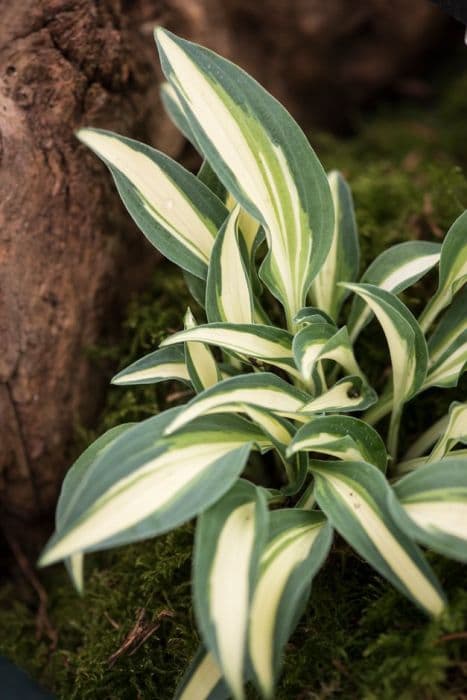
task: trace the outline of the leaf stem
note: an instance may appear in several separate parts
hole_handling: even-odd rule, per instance
[[[397,457],[399,437],[399,431],[401,418],[402,414],[402,409],[394,407],[391,416],[389,428],[387,441],[387,445],[388,451],[392,459],[392,466],[394,467],[397,461]]]

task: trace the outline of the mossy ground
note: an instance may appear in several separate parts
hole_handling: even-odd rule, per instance
[[[18,663],[62,699],[125,700],[171,698],[174,686],[198,643],[190,601],[190,559],[193,528],[189,525],[164,537],[87,558],[86,597],[77,597],[60,566],[40,573],[48,596],[50,620],[59,633],[58,646],[52,650],[48,638],[36,639],[36,610],[9,584],[0,589],[0,652]],[[430,557],[452,604],[443,619],[430,623],[338,539],[328,562],[316,579],[308,609],[289,645],[278,700],[341,698],[376,700],[453,700],[467,697],[467,596],[464,567],[439,557]],[[460,167],[467,163],[467,76],[460,76],[435,110],[376,117],[354,138],[343,142],[322,134],[312,139],[327,168],[341,168],[352,184],[361,236],[363,265],[389,245],[410,238],[439,239],[456,216],[467,207],[467,181]],[[144,295],[130,302],[120,344],[110,351],[92,350],[97,361],[112,371],[156,347],[163,335],[178,327],[188,299],[181,276],[168,266],[157,268],[153,284]],[[168,394],[155,387],[109,390],[106,408],[94,431],[79,431],[79,442],[84,446],[97,434],[119,422],[143,419],[179,397],[177,385]],[[452,394],[442,400],[434,393],[407,411],[406,434],[424,425],[426,418],[444,412]],[[382,373],[380,346],[374,334],[363,339],[362,352],[372,359],[374,380]],[[424,290],[411,290],[406,299],[417,311],[417,299]],[[133,634],[133,640],[124,651],[121,647]],[[112,664],[111,658],[119,648],[122,652]]]

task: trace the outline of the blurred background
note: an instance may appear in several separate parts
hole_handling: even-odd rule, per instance
[[[364,242],[391,220],[385,240],[412,235],[441,236],[454,207],[462,204],[466,150],[466,57],[463,26],[427,0],[354,0],[263,0],[257,3],[240,0],[34,0],[13,3],[1,0],[0,55],[1,96],[0,251],[0,500],[4,555],[8,560],[17,549],[34,552],[51,526],[51,515],[63,475],[80,445],[79,436],[95,429],[107,396],[104,386],[119,363],[134,352],[139,341],[137,325],[122,326],[131,296],[148,287],[156,300],[171,291],[161,292],[159,259],[130,222],[102,165],[75,140],[73,133],[81,125],[104,127],[149,143],[196,170],[199,157],[164,115],[159,96],[161,76],[152,37],[154,26],[161,25],[212,48],[244,67],[288,107],[307,133],[327,168],[342,167],[356,190]],[[126,332],[128,339],[123,358],[116,353]],[[436,163],[443,175],[427,175]],[[141,344],[145,350],[155,338],[150,335]],[[437,178],[450,183],[441,191]]]

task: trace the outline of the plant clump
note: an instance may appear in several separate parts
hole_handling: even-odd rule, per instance
[[[409,698],[426,691],[427,696],[447,697],[448,687],[455,693],[462,682],[463,667],[461,659],[463,625],[466,607],[465,594],[462,592],[462,566],[431,555],[429,560],[451,602],[450,609],[427,625],[423,623],[423,617],[411,607],[403,605],[399,593],[393,592],[338,538],[333,550],[333,561],[314,578],[312,595],[301,623],[289,643],[290,652],[285,661],[284,675],[277,690],[277,697],[297,697],[307,692],[310,696],[327,697],[340,694],[346,697],[374,697],[374,689],[378,688],[378,697],[395,697],[396,694]],[[101,617],[99,626],[96,621],[96,635],[93,641],[97,648],[94,653],[94,676],[90,673],[92,645],[84,644],[76,655],[71,654],[68,661],[76,672],[82,694],[74,697],[124,697],[122,686],[128,687],[128,693],[138,692],[141,697],[163,697],[159,683],[165,673],[173,680],[175,673],[180,671],[178,658],[173,669],[173,657],[166,658],[166,664],[157,664],[147,659],[161,651],[161,639],[165,629],[169,629],[166,639],[169,647],[177,637],[172,621],[176,619],[179,606],[184,615],[183,634],[179,637],[178,655],[186,659],[195,648],[195,635],[193,634],[187,599],[189,572],[187,565],[191,537],[185,535],[185,530],[180,531],[180,540],[172,540],[175,535],[164,536],[156,541],[133,545],[123,550],[108,553],[100,561],[106,563],[102,573],[109,583],[104,588],[113,590],[121,607],[124,600],[119,591],[134,591],[136,598],[131,598],[125,629],[118,635],[112,621],[118,625],[114,612],[119,607],[106,600],[106,615]],[[156,601],[140,594],[145,590],[144,582],[151,580],[160,571],[154,560],[154,548],[159,543],[159,554],[165,547],[178,547],[181,565],[171,569],[167,578],[163,580],[163,590],[176,594],[176,606],[159,607]],[[382,184],[379,190],[371,182],[361,183],[361,194],[371,191],[367,201],[367,213],[374,212],[374,225],[386,216],[388,222],[388,241],[380,241],[382,253],[387,244],[405,239],[399,227],[402,223],[393,219],[394,238],[389,233],[391,218],[403,209],[404,198],[402,190],[397,212],[390,207],[385,210]],[[295,494],[285,491],[290,486],[281,475],[281,464],[267,462],[277,475],[272,484],[267,484],[271,493],[272,514],[283,503],[287,511],[301,497],[301,510],[307,510],[313,496],[306,483]],[[143,626],[159,625],[145,643],[132,657],[131,646],[117,658],[110,673],[108,670],[109,659],[115,655],[139,620]],[[363,349],[376,350],[367,330],[362,330],[359,358],[362,355],[361,368],[369,379],[371,366],[374,365],[375,377],[381,376],[381,370],[389,365],[386,351],[376,353],[371,363],[363,359]],[[86,584],[87,596],[78,604],[84,619],[88,610],[96,604],[104,589],[99,589],[99,558],[90,579]],[[426,288],[416,287],[413,297],[403,297],[418,316],[425,301]],[[99,649],[99,630],[103,630],[102,617],[105,617],[113,643],[112,648]],[[420,416],[420,428],[428,425],[425,398],[414,399],[417,414]],[[247,464],[245,473],[256,481],[259,473],[265,476],[258,465],[257,455]],[[76,583],[81,586],[81,560],[68,561]],[[280,318],[280,308],[276,301],[264,294],[269,303],[265,304],[273,316]],[[230,356],[217,355],[215,350],[214,361],[223,369]],[[178,573],[185,578],[184,594],[177,588]],[[336,365],[324,365],[326,378],[328,372],[336,378]],[[140,575],[133,577],[132,567],[137,570],[139,561],[146,562]],[[353,313],[350,298],[343,301],[343,311]],[[401,663],[401,640],[405,649],[411,652]],[[403,438],[401,448],[406,449],[410,443],[410,434]],[[258,368],[253,362],[246,375],[252,376]],[[443,446],[446,455],[453,451],[453,444]],[[112,580],[112,569],[117,578],[121,563],[120,580]],[[324,418],[337,415],[334,411],[324,412]],[[326,302],[328,311],[332,311],[333,300]],[[128,377],[128,371],[121,372],[116,377]],[[453,205],[453,215],[463,208]],[[136,601],[141,596],[146,605],[141,606]],[[264,259],[261,248],[258,250],[258,260]],[[254,404],[249,417],[251,419],[258,405]],[[196,385],[196,371],[189,381]],[[415,467],[422,474],[423,466],[420,462]],[[190,330],[191,317],[188,314],[186,325]],[[384,421],[378,427],[384,435]],[[131,671],[137,664],[141,673]],[[310,472],[317,475],[320,465]],[[464,184],[456,180],[460,191]],[[377,450],[373,458],[382,458]],[[123,417],[124,420],[133,420],[133,416]],[[71,682],[69,676],[62,687]],[[135,684],[128,686],[128,677]],[[317,390],[318,397],[326,392]],[[357,214],[360,206],[357,194]],[[95,658],[100,657],[100,663],[95,664]],[[143,608],[146,616],[139,617]],[[185,362],[188,367],[189,360],[185,354]],[[80,465],[73,470],[79,474]],[[80,629],[87,629],[82,621]],[[408,211],[413,202],[407,202]],[[125,433],[119,439],[122,445]],[[279,378],[284,376],[280,367]],[[362,206],[362,219],[366,213]],[[58,522],[58,534],[60,535],[60,522]],[[412,230],[417,231],[417,222]],[[326,466],[327,460],[320,457]],[[371,226],[368,228],[370,241]],[[135,364],[129,369],[135,371]],[[156,410],[165,404],[158,404]]]

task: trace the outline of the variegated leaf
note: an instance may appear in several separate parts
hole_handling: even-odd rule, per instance
[[[214,385],[221,380],[221,373],[209,346],[199,342],[185,342],[185,360],[191,381],[196,391],[200,392]],[[196,321],[190,309],[188,309],[185,315],[185,329],[197,328]]]
[[[185,361],[185,357],[183,347],[178,346],[167,348],[163,348],[149,354],[141,358],[122,370],[112,378],[112,384],[121,386],[130,385],[151,384],[169,380],[178,380],[186,383],[190,383],[190,376]]]
[[[429,369],[424,388],[434,386],[449,387],[457,385],[461,375],[465,370],[467,363],[467,287],[456,295],[452,303],[442,317],[434,332],[429,339],[428,343],[429,359]]]
[[[308,460],[305,454],[301,454],[287,455],[287,449],[293,439],[296,432],[296,427],[287,420],[276,415],[268,408],[261,407],[250,404],[243,404],[240,408],[241,412],[248,416],[263,432],[271,440],[283,462],[288,482],[286,486],[282,487],[281,491],[285,496],[295,495],[302,487],[307,474]]]
[[[298,430],[293,439],[288,450],[289,455],[302,451],[308,451],[327,454],[348,461],[364,461],[374,465],[384,472],[387,464],[387,455],[384,443],[379,434],[362,420],[350,416],[340,415],[338,416],[317,416]]]
[[[217,236],[213,249],[209,265],[206,292],[206,314],[209,322],[222,322],[242,324],[252,324],[254,320],[254,299],[245,255],[241,249],[238,226],[240,207],[237,205],[230,214]]]
[[[115,427],[109,430],[92,443],[80,456],[68,471],[63,482],[56,509],[56,530],[59,531],[65,527],[71,511],[76,500],[76,495],[82,482],[98,457],[123,433],[133,426],[133,423],[127,423]],[[77,552],[66,559],[65,564],[71,579],[78,592],[82,594],[84,587],[84,556],[82,552]]]
[[[311,462],[311,468],[315,478],[315,497],[320,507],[343,538],[383,576],[389,580],[394,586],[429,614],[435,616],[441,614],[445,607],[445,599],[439,584],[419,549],[404,533],[391,515],[387,502],[390,495],[390,486],[380,470],[364,462]]]
[[[284,304],[290,325],[294,314],[302,307],[311,282],[325,259],[331,243],[333,220],[332,200],[326,176],[307,139],[298,126],[282,106],[242,70],[208,50],[176,37],[166,30],[158,29],[156,35],[163,71],[175,89],[189,119],[191,129],[205,156],[228,190],[247,211],[265,227],[270,252],[261,268],[261,276],[272,292]]]
[[[457,458],[454,452],[451,458],[435,462],[419,468],[399,481],[394,487],[395,495],[389,501],[393,516],[408,535],[427,547],[447,556],[467,563],[467,458]]]
[[[163,82],[160,87],[160,94],[162,102],[167,113],[170,118],[180,131],[195,147],[198,151],[200,150],[196,143],[195,137],[192,131],[181,101],[180,101],[174,88],[167,82]]]
[[[360,282],[372,284],[394,294],[398,294],[414,284],[439,262],[441,246],[440,244],[422,241],[409,241],[394,246],[382,252],[371,264],[361,278]],[[372,317],[372,311],[360,297],[354,296],[348,322],[349,331],[352,342],[356,339],[362,329],[368,324]]]
[[[328,340],[330,340],[336,332],[335,326],[330,324],[316,321],[305,326],[294,336],[292,345],[293,353],[296,365],[305,381],[311,381],[321,352]]]
[[[215,386],[205,391],[190,401],[165,429],[167,434],[174,432],[199,416],[213,413],[242,412],[244,403],[265,408],[279,415],[297,417],[297,413],[306,402],[309,396],[273,374],[264,372],[238,376],[223,380]]]
[[[284,509],[271,512],[269,539],[261,558],[259,574],[251,606],[249,630],[249,654],[256,682],[264,697],[272,698],[274,694],[274,685],[281,667],[283,649],[297,623],[309,595],[312,580],[327,556],[332,540],[332,531],[323,514],[295,509]]]
[[[395,458],[397,451],[398,428],[404,403],[415,395],[422,386],[426,376],[428,361],[428,353],[425,338],[416,320],[404,304],[392,293],[370,284],[347,284],[346,286],[363,299],[375,314],[384,331],[389,348],[392,366],[393,399],[392,410],[388,439],[388,447],[391,455]]]
[[[441,318],[434,331],[428,339],[429,363],[431,367],[436,363],[454,346],[456,341],[467,329],[467,288],[465,288],[457,294],[447,310]]]
[[[175,693],[174,700],[228,700],[231,696],[230,692],[224,681],[218,665],[214,657],[211,652],[207,651],[201,646],[189,666],[178,685]]]
[[[248,482],[239,480],[218,502],[200,516],[196,529],[193,574],[193,596],[197,621],[205,644],[214,656],[235,699],[240,700],[244,698],[244,685],[247,639],[250,605],[260,558],[268,533],[268,510],[263,492]]]
[[[420,456],[427,452],[445,432],[449,421],[449,416],[445,415],[434,423],[411,444],[404,456],[404,460],[411,460]]]
[[[439,438],[430,455],[428,461],[433,462],[441,459],[459,443],[467,444],[467,403],[455,403],[451,404],[446,426]]]
[[[357,228],[351,191],[343,176],[338,171],[332,171],[328,176],[334,208],[334,228],[331,246],[325,261],[312,284],[311,295],[316,306],[330,315],[336,321],[342,304],[348,292],[336,283],[341,282],[352,282],[356,280],[359,269],[359,245]]]
[[[235,481],[243,469],[253,444],[264,442],[264,435],[251,424],[237,416],[222,416],[204,417],[172,436],[163,438],[163,432],[179,413],[180,407],[165,412],[132,427],[112,443],[93,464],[75,492],[72,509],[68,510],[66,522],[51,538],[41,558],[42,566],[63,559],[77,552],[101,549],[139,540],[165,532],[185,522],[215,502]]]
[[[376,402],[377,396],[373,389],[360,376],[349,376],[340,380],[331,388],[302,406],[300,413],[308,415],[316,413],[350,412],[364,410]]]
[[[194,176],[170,158],[143,144],[111,132],[95,129],[80,129],[77,137],[97,154],[110,169],[123,202],[136,223],[152,244],[170,260],[197,277],[205,279],[215,236],[227,215],[227,211],[218,198]]]
[[[252,361],[255,366],[260,362],[272,365],[281,368],[295,376],[300,376],[294,365],[292,350],[292,336],[286,331],[277,327],[258,324],[211,323],[173,334],[164,340],[161,346],[170,346],[181,342],[196,341],[218,346],[224,349],[238,354],[248,361]]]
[[[422,329],[425,333],[434,320],[443,309],[450,304],[453,296],[460,290],[467,280],[467,210],[453,223],[442,244],[439,268],[439,283],[437,291],[426,307],[419,320]]]
[[[456,338],[452,345],[429,370],[426,379],[422,388],[423,390],[435,386],[444,388],[455,387],[458,383],[461,376],[467,369],[467,328]]]
[[[317,323],[326,323],[335,326],[335,330],[337,331],[337,327],[331,317],[325,312],[317,307],[307,306],[299,310],[293,320],[296,325],[307,325]]]

